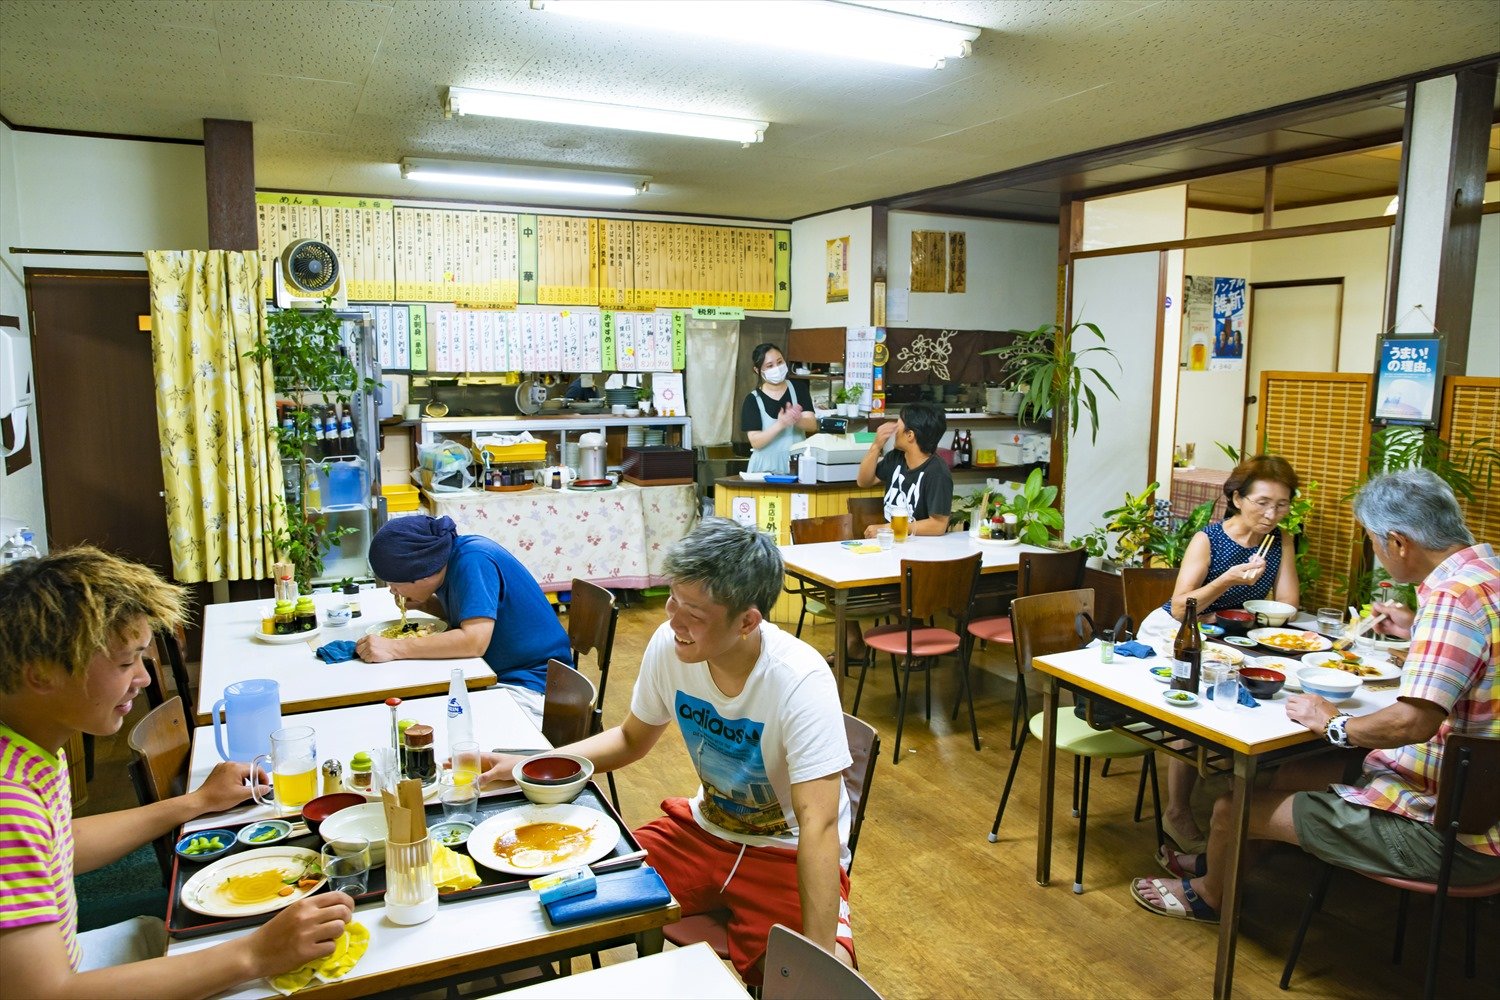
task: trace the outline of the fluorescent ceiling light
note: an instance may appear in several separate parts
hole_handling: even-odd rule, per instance
[[[819,0],[721,0],[689,2],[682,0],[532,0],[532,8],[581,18],[709,36],[734,41],[810,51],[841,57],[871,60],[921,68],[942,68],[946,59],[967,57],[980,28],[844,3]]]
[[[402,177],[409,180],[534,191],[575,193],[608,196],[633,196],[648,190],[651,177],[644,175],[530,166],[492,162],[445,160],[413,157],[405,157],[400,162]]]
[[[476,115],[724,140],[749,144],[762,141],[769,122],[565,99],[449,87],[444,110],[449,115]]]

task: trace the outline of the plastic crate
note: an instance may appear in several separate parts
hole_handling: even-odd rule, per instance
[[[415,485],[403,484],[394,484],[381,486],[382,495],[386,498],[388,512],[397,513],[416,511],[420,505],[420,492]]]
[[[476,438],[474,447],[477,456],[482,461],[484,455],[488,455],[491,464],[510,464],[532,462],[545,462],[547,457],[547,443],[541,441],[510,445],[499,445]]]

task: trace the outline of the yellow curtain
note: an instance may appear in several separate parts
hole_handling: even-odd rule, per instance
[[[147,251],[151,290],[152,340],[159,428],[174,578],[183,583],[268,578],[274,558],[273,541],[282,525],[282,472],[271,430],[275,423],[275,397],[270,365],[253,362],[244,355],[256,346],[266,323],[258,252],[214,251]]]

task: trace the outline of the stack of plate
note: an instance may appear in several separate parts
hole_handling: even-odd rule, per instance
[[[620,388],[612,388],[605,390],[606,403],[610,406],[622,405],[628,407],[633,407],[636,402],[636,390],[630,386]]]
[[[660,428],[647,428],[644,433],[643,444],[648,447],[660,446],[664,444],[665,430]]]
[[[634,425],[627,428],[627,436],[626,447],[638,448],[642,446],[644,442],[644,429],[638,425]]]

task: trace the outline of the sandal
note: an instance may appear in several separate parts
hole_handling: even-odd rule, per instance
[[[1180,883],[1151,878],[1144,878],[1133,881],[1131,893],[1138,905],[1155,914],[1175,918],[1213,924],[1219,923],[1219,914],[1204,902],[1192,888],[1189,879],[1181,879]],[[1157,895],[1155,900],[1147,899],[1143,889],[1150,889]]]
[[[1162,831],[1176,843],[1181,851],[1192,853],[1201,853],[1206,850],[1206,836],[1201,833],[1191,837],[1179,830],[1168,816],[1163,815],[1161,820]]]
[[[1207,874],[1206,853],[1192,854],[1176,851],[1164,844],[1156,854],[1157,863],[1168,873],[1179,878],[1201,877]],[[1191,866],[1183,862],[1190,858],[1195,860]]]

